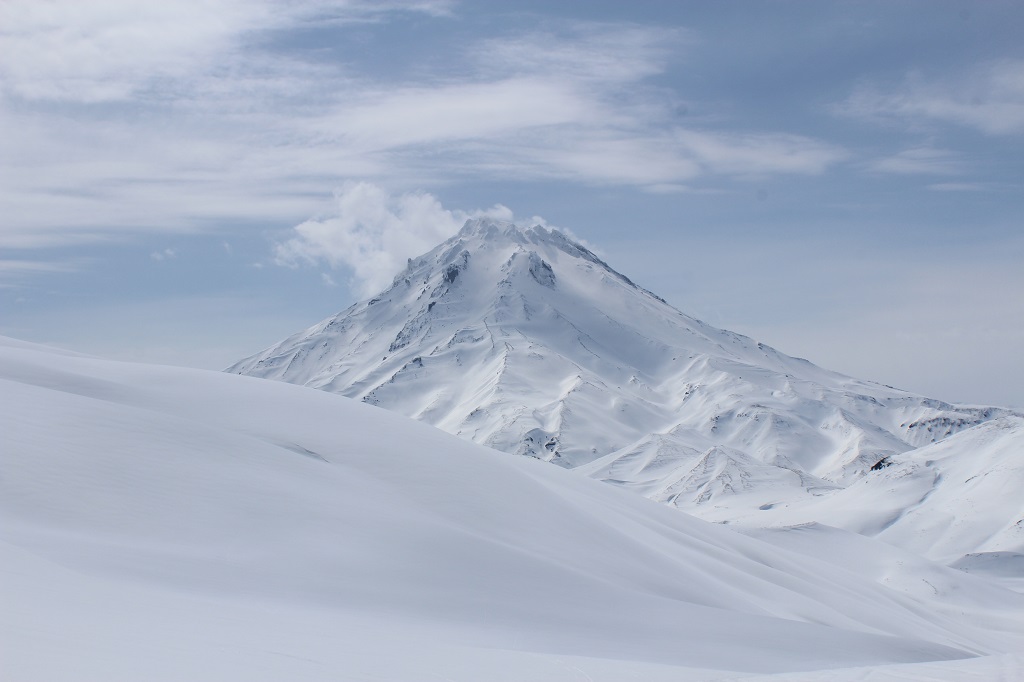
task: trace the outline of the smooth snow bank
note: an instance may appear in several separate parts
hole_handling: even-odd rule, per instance
[[[4,676],[18,680],[411,679],[708,679],[728,671],[762,673],[951,659],[1007,651],[1021,644],[1021,627],[988,624],[989,607],[964,615],[934,599],[884,587],[870,576],[710,524],[539,461],[500,454],[376,408],[312,389],[219,373],[103,361],[3,340],[0,344],[0,555]],[[960,589],[987,594],[994,589],[964,573]],[[1019,596],[1004,591],[1003,614],[1024,613]]]

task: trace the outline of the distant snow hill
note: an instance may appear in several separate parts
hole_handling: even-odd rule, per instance
[[[904,526],[938,480],[939,469],[908,453],[1000,418],[1013,433],[1001,456],[1013,486],[1024,486],[1024,437],[1012,411],[1001,408],[954,405],[828,371],[732,332],[717,329],[684,314],[615,271],[593,253],[559,231],[486,220],[470,220],[460,233],[410,263],[384,292],[234,365],[226,371],[305,385],[348,396],[409,416],[485,446],[554,462],[716,521],[744,520],[747,525],[815,520],[814,505],[821,503],[833,510],[865,506],[899,470],[916,482],[902,485],[899,500],[872,509],[872,521],[831,513],[831,524],[879,533],[889,521]],[[980,530],[942,548],[942,557],[992,550],[1022,552],[1020,504],[991,498],[976,500],[987,509]],[[945,462],[967,476],[981,474],[990,462],[967,447],[973,437],[967,435],[960,450],[942,455]],[[778,511],[799,507],[790,517]]]
[[[1024,628],[1024,597],[982,578],[930,562],[878,541],[824,526],[740,533],[529,458],[507,456],[380,409],[316,390],[221,373],[105,361],[0,338],[0,678],[14,680],[136,681],[465,680],[512,681],[710,680],[773,673],[800,680],[867,679],[1015,679],[1023,660]]]

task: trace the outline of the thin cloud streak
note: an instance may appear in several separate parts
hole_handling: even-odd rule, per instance
[[[802,136],[787,134],[742,134],[679,130],[675,136],[681,144],[704,169],[711,173],[727,175],[751,176],[784,173],[816,175],[822,173],[830,166],[847,158],[848,153],[840,147]]]
[[[957,174],[961,169],[961,164],[951,151],[926,147],[905,150],[895,155],[878,160],[870,164],[870,169],[877,172],[910,175],[918,174],[933,175],[948,175]]]
[[[505,77],[516,74],[553,75],[575,82],[592,82],[605,86],[610,83],[629,84],[663,72],[674,53],[683,51],[697,40],[691,32],[678,28],[665,28],[625,24],[584,23],[574,25],[570,31],[559,33],[551,31],[483,40],[469,50],[469,55],[486,75],[489,71],[495,77]]]
[[[6,92],[27,100],[47,100],[91,103],[126,100],[138,97],[159,99],[162,95],[187,94],[197,76],[216,68],[225,60],[232,62],[242,53],[250,53],[255,35],[308,25],[338,25],[377,20],[392,12],[415,12],[435,16],[447,16],[453,4],[442,0],[367,2],[348,0],[299,0],[286,3],[244,0],[179,0],[167,3],[139,2],[132,0],[91,0],[87,3],[70,0],[9,0],[0,5],[0,82]]]
[[[934,191],[949,192],[983,192],[990,191],[994,189],[991,185],[983,183],[965,183],[952,182],[948,183],[934,183],[927,186],[927,189]]]
[[[0,259],[0,289],[15,289],[22,288],[24,281],[33,277],[72,272],[83,269],[86,265],[85,259],[69,260],[42,260],[20,259]]]
[[[497,137],[513,131],[569,123],[594,125],[600,114],[586,97],[575,93],[570,84],[533,78],[518,78],[486,83],[473,83],[429,88],[413,87],[363,95],[364,102],[342,107],[323,122],[325,132],[333,132],[356,148],[368,151],[395,149],[411,145],[436,144],[452,140],[468,140]]]
[[[1024,60],[1002,60],[979,66],[970,72],[947,75],[940,79],[930,79],[916,73],[910,75],[897,87],[884,88],[877,85],[865,85],[860,87],[845,101],[833,108],[836,113],[877,121],[896,120],[913,127],[919,127],[923,124],[945,123],[965,126],[993,136],[1018,135],[1024,133]]]

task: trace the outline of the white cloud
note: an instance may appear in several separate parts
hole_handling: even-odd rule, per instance
[[[18,134],[0,136],[0,247],[41,248],[114,238],[137,231],[188,232],[220,229],[227,222],[266,226],[294,223],[297,217],[318,214],[331,187],[358,177],[401,187],[432,187],[467,178],[621,185],[657,190],[681,186],[697,177],[821,172],[844,156],[842,150],[809,138],[768,132],[739,134],[681,129],[675,113],[676,95],[652,82],[693,39],[687,31],[629,24],[557,24],[547,32],[508,32],[501,38],[470,39],[451,61],[424,64],[402,78],[359,73],[360,59],[328,58],[319,50],[294,48],[298,29],[335,30],[355,22],[382,22],[394,12],[415,12],[435,18],[452,12],[451,2],[196,0],[157,4],[120,0],[9,0],[0,4],[0,129]]]
[[[895,155],[878,160],[870,164],[870,168],[876,172],[900,174],[917,174],[948,175],[958,173],[962,167],[951,151],[926,147],[919,147],[905,150]]]
[[[404,157],[406,168],[415,168],[421,163],[437,164],[445,161],[452,166],[508,180],[549,179],[594,184],[626,185],[657,192],[668,187],[676,188],[701,176],[758,177],[777,174],[819,174],[848,156],[843,148],[802,136],[766,133],[734,134],[672,128],[649,130],[640,127],[630,130],[580,124],[566,124],[487,139],[449,143],[442,154],[419,155],[411,152]]]
[[[68,262],[12,259],[2,259],[0,262],[0,272],[7,274],[18,273],[43,272],[65,272],[77,269],[74,265]]]
[[[177,255],[177,250],[170,248],[165,248],[165,249],[152,252],[150,255],[151,259],[157,261],[161,261],[175,258]]]
[[[981,183],[947,182],[949,183],[934,183],[927,186],[927,189],[934,191],[951,192],[973,192],[988,191],[992,189],[989,184]]]
[[[739,134],[699,131],[680,130],[675,134],[679,143],[703,168],[712,173],[749,176],[781,173],[820,174],[829,166],[846,158],[847,154],[842,148],[803,136],[788,134]]]
[[[513,220],[512,210],[499,204],[489,209],[469,212],[445,209],[437,198],[427,193],[409,193],[393,196],[377,185],[365,182],[347,184],[337,194],[338,216],[304,222],[294,228],[295,235],[275,247],[275,260],[279,265],[296,266],[302,262],[313,264],[324,262],[335,268],[346,268],[352,271],[351,287],[361,295],[366,296],[376,293],[386,286],[404,266],[407,259],[422,254],[457,232],[469,218],[486,216],[508,221]]]
[[[557,129],[520,145],[514,155],[503,153],[500,146],[488,151],[490,158],[483,161],[500,173],[508,172],[519,177],[541,176],[595,183],[643,186],[690,179],[699,174],[701,168],[669,139],[649,136],[646,132],[630,134],[614,130],[584,129]]]
[[[577,128],[568,130],[559,128],[529,144],[521,144],[514,155],[495,149],[489,159],[478,161],[483,165],[491,164],[491,169],[517,176],[539,174],[559,178],[571,178],[586,182],[635,185],[655,193],[684,190],[685,182],[701,176],[723,176],[744,177],[774,174],[819,174],[848,155],[842,148],[802,136],[767,133],[741,134],[671,128],[658,132],[607,130]]]
[[[78,269],[83,264],[64,261],[26,260],[10,258],[0,259],[0,273],[6,276],[39,272],[69,272]]]
[[[27,277],[57,273],[71,272],[82,269],[87,263],[80,259],[76,261],[60,260],[0,259],[0,289],[19,288],[21,281]]]
[[[0,6],[0,82],[9,93],[28,99],[98,102],[126,100],[146,89],[155,97],[187,94],[197,76],[220,65],[221,60],[231,59],[248,47],[245,43],[256,32],[288,28],[314,22],[339,24],[371,20],[393,11],[411,11],[443,16],[450,11],[450,1],[364,2],[349,0],[297,0],[283,4],[262,0],[176,0],[172,2],[141,2],[134,0],[6,0]]]
[[[926,122],[944,122],[970,127],[990,135],[1012,135],[1024,133],[1024,60],[1004,60],[981,65],[970,71],[956,74],[945,74],[942,78],[929,80],[919,74],[912,74],[897,88],[882,88],[875,85],[867,85],[858,89],[844,102],[834,108],[838,113],[871,119],[897,119],[916,126]]]
[[[241,30],[246,30],[254,23],[239,4],[220,2],[212,11],[204,9],[205,2],[189,1],[166,3],[133,2],[129,0],[103,0],[87,2],[16,0],[0,4],[0,72],[4,90],[23,98],[93,102],[126,99],[149,79],[170,79],[182,77],[213,56]]]
[[[575,92],[569,84],[534,78],[515,78],[491,82],[391,89],[364,93],[355,100],[341,103],[319,123],[323,131],[343,138],[355,148],[364,150],[393,149],[409,145],[442,143],[451,140],[469,140],[502,135],[514,131],[569,123],[580,124],[596,114],[587,98]]]
[[[588,23],[575,25],[567,32],[559,33],[552,31],[485,40],[472,48],[471,53],[481,66],[499,75],[528,74],[556,75],[575,82],[590,81],[630,83],[661,72],[673,52],[694,42],[695,38],[683,29],[633,25]]]

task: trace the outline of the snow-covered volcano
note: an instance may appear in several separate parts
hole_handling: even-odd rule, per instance
[[[556,230],[471,219],[458,234],[409,264],[384,292],[232,366],[228,371],[321,388],[378,405],[496,449],[552,461],[693,511],[765,486],[800,498],[850,484],[889,458],[1006,414],[1004,409],[953,405],[831,372],[735,333],[717,329],[679,311],[613,269],[585,247]]]

